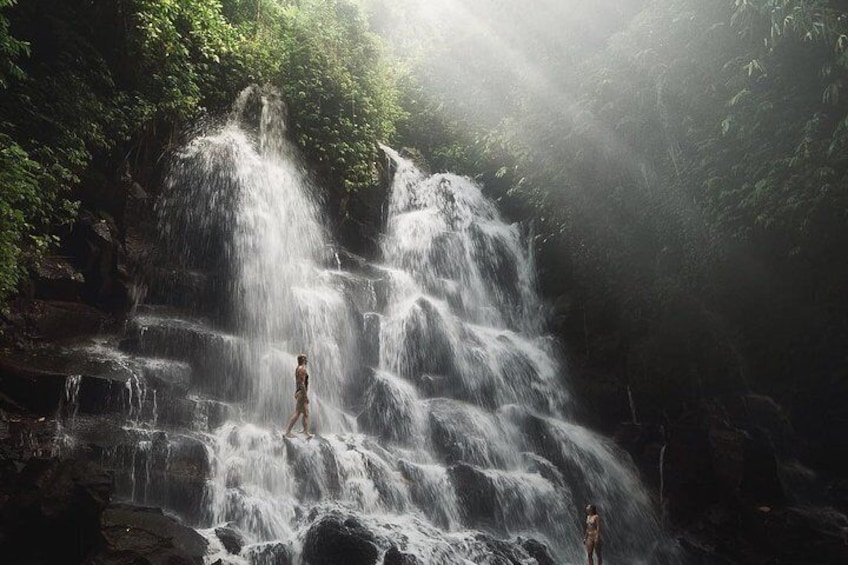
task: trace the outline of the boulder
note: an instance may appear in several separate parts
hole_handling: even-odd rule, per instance
[[[523,539],[518,537],[517,543],[534,559],[535,559],[538,565],[555,565],[556,563],[547,546],[539,541],[532,538]]]
[[[1,452],[0,453],[0,496],[12,494],[14,491],[18,474],[18,469],[14,461]],[[2,507],[2,502],[0,502],[0,507]]]
[[[104,510],[101,520],[102,533],[105,545],[91,560],[92,565],[122,565],[132,563],[143,563],[151,565],[202,565],[207,545],[206,540],[194,530],[165,515],[161,509],[136,507],[127,505],[116,505]]]
[[[458,375],[452,341],[447,325],[449,322],[443,318],[437,307],[429,299],[421,297],[417,300],[406,315],[404,330],[401,346],[402,350],[399,365],[400,376],[416,380],[423,374],[438,374],[452,377]]]
[[[659,485],[659,458],[664,440],[662,427],[654,425],[641,423],[625,422],[618,425],[612,440],[620,447],[629,453],[639,469],[641,480],[658,491]]]
[[[312,525],[306,535],[303,550],[304,561],[309,565],[337,565],[341,563],[348,565],[374,565],[377,561],[379,553],[375,536],[353,517],[345,519],[339,516],[325,516]]]
[[[94,307],[78,302],[52,300],[20,299],[15,302],[13,308],[19,312],[27,332],[32,338],[52,341],[66,339],[79,336],[96,334],[102,332],[112,321],[108,314]]]
[[[85,283],[85,278],[68,260],[62,257],[45,257],[36,263],[31,271],[31,275],[35,297],[43,299],[55,299],[69,301],[75,301],[80,299],[84,291]]]
[[[75,254],[82,263],[86,282],[86,298],[95,303],[111,308],[122,310],[130,305],[130,297],[126,274],[120,272],[118,266],[125,254],[121,239],[120,231],[113,217],[103,210],[95,213],[83,209],[68,241]]]
[[[697,413],[688,415],[669,432],[664,462],[664,498],[671,519],[683,524],[693,520],[718,498],[720,487],[714,474],[713,451],[709,437],[709,429]]]
[[[417,399],[413,387],[407,381],[378,372],[373,374],[368,381],[363,400],[364,408],[358,418],[360,426],[387,442],[414,442],[417,435],[416,406]]]
[[[270,542],[272,543],[256,544],[245,548],[245,556],[251,565],[290,565],[292,562],[290,549],[287,545],[277,542]]]
[[[845,515],[826,508],[771,508],[761,507],[752,509],[745,515],[743,525],[750,533],[751,538],[757,542],[758,548],[770,557],[761,562],[778,563],[796,563],[825,564],[848,563],[848,519]]]
[[[383,560],[383,565],[423,565],[422,561],[420,560],[414,555],[401,552],[396,546],[392,546],[386,553]]]
[[[44,371],[32,368],[18,359],[7,357],[0,357],[0,392],[6,401],[33,414],[44,415],[51,415],[55,414],[62,400],[64,394],[67,375],[56,372]]]
[[[717,478],[725,488],[736,491],[740,488],[745,475],[746,453],[746,435],[738,429],[712,427],[708,432],[708,440],[710,445],[714,470]]]
[[[773,505],[783,503],[787,498],[780,475],[777,455],[770,437],[760,429],[755,429],[746,436],[744,444],[744,473],[741,484],[743,497],[748,500],[758,505]]]
[[[497,527],[496,521],[497,511],[497,491],[491,480],[478,468],[465,464],[451,466],[448,472],[459,500],[459,505],[464,517],[464,523],[479,527]]]
[[[109,503],[112,492],[111,477],[92,464],[72,460],[50,459],[31,459],[17,476],[14,487],[5,497],[5,502],[0,508],[0,529],[4,534],[0,540],[0,552],[5,562],[52,563],[79,563],[100,545],[99,519],[103,510]],[[21,540],[38,540],[38,543],[21,543]]]
[[[244,545],[244,538],[240,531],[234,526],[228,525],[218,527],[214,530],[216,535],[229,553],[238,555]]]
[[[519,544],[501,540],[494,538],[487,534],[478,533],[470,540],[463,540],[460,551],[468,556],[469,560],[475,563],[484,563],[488,565],[524,565],[529,562],[530,556]]]

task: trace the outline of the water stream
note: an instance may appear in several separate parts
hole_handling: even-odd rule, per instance
[[[664,538],[648,497],[628,460],[611,442],[572,422],[567,377],[554,340],[545,333],[531,255],[521,226],[506,223],[475,182],[451,174],[427,175],[389,148],[384,149],[394,171],[380,259],[355,261],[329,239],[317,190],[286,136],[283,105],[275,92],[256,88],[244,91],[226,122],[207,125],[175,156],[158,211],[160,240],[150,279],[151,291],[112,354],[131,370],[122,393],[126,414],[115,421],[121,440],[102,440],[102,461],[127,470],[125,494],[141,502],[164,505],[204,531],[227,522],[242,531],[248,543],[239,556],[214,555],[232,563],[263,562],[275,550],[299,562],[308,528],[325,515],[353,516],[372,533],[381,553],[394,546],[431,564],[480,563],[487,554],[486,539],[508,540],[527,563],[534,562],[516,539],[531,537],[546,544],[560,563],[583,563],[582,509],[588,501],[597,505],[605,521],[607,556],[628,563],[647,562]],[[310,394],[316,439],[284,439],[282,429],[295,406],[293,376],[297,353],[309,354]]]

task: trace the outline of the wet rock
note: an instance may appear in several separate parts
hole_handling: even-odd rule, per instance
[[[62,400],[67,376],[61,373],[38,370],[22,364],[17,360],[6,358],[0,358],[0,392],[7,401],[34,414],[45,415],[55,414]]]
[[[10,494],[14,492],[18,474],[17,466],[13,460],[0,453],[0,493],[6,493]],[[2,502],[0,502],[0,506],[2,506]]]
[[[414,555],[401,552],[396,546],[392,546],[386,553],[383,560],[383,565],[423,565],[423,563]]]
[[[460,464],[450,468],[449,473],[459,500],[459,505],[464,517],[464,522],[475,527],[496,527],[497,505],[497,491],[491,480],[480,470],[470,465]]]
[[[307,533],[304,544],[303,555],[305,562],[310,565],[336,565],[342,563],[349,565],[375,565],[379,552],[374,535],[354,518],[343,519],[337,516],[325,516],[312,525]]]
[[[651,484],[658,485],[657,467],[658,457],[654,456],[656,451],[660,449],[664,440],[662,429],[654,425],[641,423],[623,422],[617,427],[613,436],[613,441],[620,447],[629,453],[640,469],[644,479],[644,473],[648,470]]]
[[[227,551],[232,554],[238,555],[244,545],[244,538],[240,531],[236,527],[229,525],[215,528],[215,534],[224,546]]]
[[[827,495],[830,500],[834,501],[835,506],[841,511],[848,513],[848,478],[840,478],[842,479],[837,479],[830,483],[827,488]]]
[[[95,565],[123,565],[129,563],[144,563],[152,565],[202,565],[208,542],[194,530],[183,525],[156,508],[143,508],[124,505],[117,505],[104,510],[101,520],[102,534],[106,545],[90,562]]]
[[[771,441],[761,430],[754,430],[746,436],[744,446],[744,473],[741,485],[742,497],[759,505],[768,504],[782,504],[787,498],[780,476],[778,459]]]
[[[522,298],[520,284],[521,278],[519,274],[515,253],[510,247],[505,238],[491,235],[477,225],[473,223],[469,230],[469,235],[475,244],[474,248],[486,258],[478,263],[482,267],[484,280],[490,281],[491,288],[498,290],[495,294],[511,309],[507,311],[519,311]]]
[[[745,447],[746,441],[745,434],[739,430],[733,429],[718,429],[714,427],[708,431],[708,438],[712,454],[714,470],[717,477],[726,487],[735,490],[740,488],[745,474]]]
[[[728,408],[738,426],[751,430],[759,429],[763,432],[778,454],[786,456],[795,456],[797,451],[800,440],[794,430],[788,414],[773,398],[763,395],[749,394],[740,398]]]
[[[0,552],[5,562],[52,563],[79,563],[100,543],[99,520],[102,511],[108,505],[112,492],[112,479],[93,465],[77,461],[53,459],[32,459],[18,474],[13,488],[0,508],[0,530],[6,535],[0,542]],[[38,540],[40,543],[21,543],[21,540]]]
[[[567,486],[565,478],[561,472],[549,461],[538,455],[530,453],[522,453],[528,471],[537,473],[556,486],[563,487]]]
[[[426,298],[419,298],[407,315],[405,331],[401,345],[402,355],[399,365],[401,376],[416,379],[425,374],[436,374],[454,376],[458,375],[452,343],[445,321],[436,306]]]
[[[717,500],[719,496],[719,486],[713,471],[713,454],[708,433],[708,429],[698,415],[693,413],[684,417],[683,421],[670,431],[664,463],[664,495],[670,517],[679,523],[686,523],[696,519],[698,515]]]
[[[313,452],[309,449],[304,449],[298,440],[284,438],[284,444],[291,471],[293,472],[299,494],[303,500],[312,501],[322,500],[325,486],[320,472],[316,472],[316,464],[323,464],[324,470],[330,478],[338,473],[333,467],[335,463],[332,453],[332,449],[323,443],[327,440],[319,439],[321,443],[320,452],[320,459],[316,459]],[[337,489],[339,485],[334,485]]]
[[[167,390],[180,395],[184,396],[187,392],[191,383],[192,374],[191,367],[188,363],[155,358],[153,359],[142,359],[141,366],[144,377],[148,384],[161,391]]]
[[[368,312],[363,315],[363,345],[362,360],[364,365],[376,367],[379,363],[380,333],[380,327],[382,319],[381,315],[373,312]]]
[[[120,350],[153,358],[167,358],[190,363],[194,373],[204,375],[204,379],[196,384],[230,400],[242,399],[248,392],[248,383],[242,378],[246,373],[243,341],[231,335],[215,330],[202,320],[143,315],[133,319],[128,325],[125,337],[120,344]]]
[[[750,537],[757,543],[758,547],[772,559],[761,562],[825,564],[848,563],[848,518],[844,515],[827,508],[789,508],[770,508],[768,512],[761,508],[752,508],[744,517],[744,527],[748,529]]]
[[[378,268],[363,257],[349,251],[341,246],[333,249],[334,259],[339,262],[336,264],[345,271],[362,274],[371,277],[376,277],[380,275]]]
[[[203,311],[218,316],[224,315],[228,310],[231,299],[228,295],[229,290],[226,281],[219,276],[200,271],[192,270],[171,265],[165,266],[146,266],[145,280],[147,285],[146,299],[149,303],[153,303],[188,309],[190,311]]]
[[[130,305],[127,275],[119,271],[119,264],[125,253],[121,241],[121,233],[113,217],[105,211],[94,212],[83,209],[66,242],[68,249],[80,262],[86,283],[85,295],[87,300],[114,310],[123,310]]]
[[[517,541],[526,552],[534,559],[535,559],[538,565],[555,565],[556,563],[546,545],[532,538],[523,539],[519,537]]]
[[[401,442],[414,441],[417,435],[416,416],[416,406],[417,400],[414,388],[410,383],[382,372],[376,372],[371,375],[364,397],[364,408],[357,420],[364,430],[368,430],[383,440]]]
[[[525,550],[518,544],[496,539],[487,534],[479,533],[474,536],[472,540],[463,542],[462,553],[467,554],[470,560],[475,563],[484,563],[488,565],[525,565],[531,558]]]
[[[111,321],[108,314],[91,306],[77,302],[53,300],[35,300],[21,299],[15,302],[15,309],[23,320],[27,333],[35,339],[52,341],[66,339],[79,336],[97,334],[110,325]]]
[[[85,278],[67,259],[59,257],[45,257],[36,264],[31,272],[35,297],[43,299],[55,299],[69,301],[79,300],[84,292]]]
[[[245,556],[251,565],[289,565],[292,563],[291,550],[287,545],[276,542],[252,545],[245,549]]]
[[[496,420],[484,411],[455,400],[444,398],[435,398],[425,401],[429,414],[430,437],[437,452],[448,464],[459,463],[467,463],[484,467],[502,467],[511,455],[501,449],[496,439],[499,435]]]

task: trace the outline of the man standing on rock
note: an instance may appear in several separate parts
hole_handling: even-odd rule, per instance
[[[295,394],[296,404],[295,412],[290,419],[285,433],[286,437],[292,438],[295,436],[290,432],[298,419],[302,414],[303,420],[303,432],[306,436],[307,441],[313,437],[309,432],[308,428],[309,420],[309,405],[308,392],[309,376],[307,372],[307,356],[303,354],[297,356],[298,365],[295,372],[296,390]]]

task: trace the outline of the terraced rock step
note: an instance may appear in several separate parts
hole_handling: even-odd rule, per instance
[[[249,391],[249,383],[245,383],[241,377],[245,374],[248,345],[240,338],[215,329],[198,320],[152,315],[142,315],[131,320],[120,343],[120,350],[138,356],[179,361],[189,364],[192,370],[192,375],[197,377],[191,383],[201,390],[214,391],[220,398],[231,400],[244,399]]]

